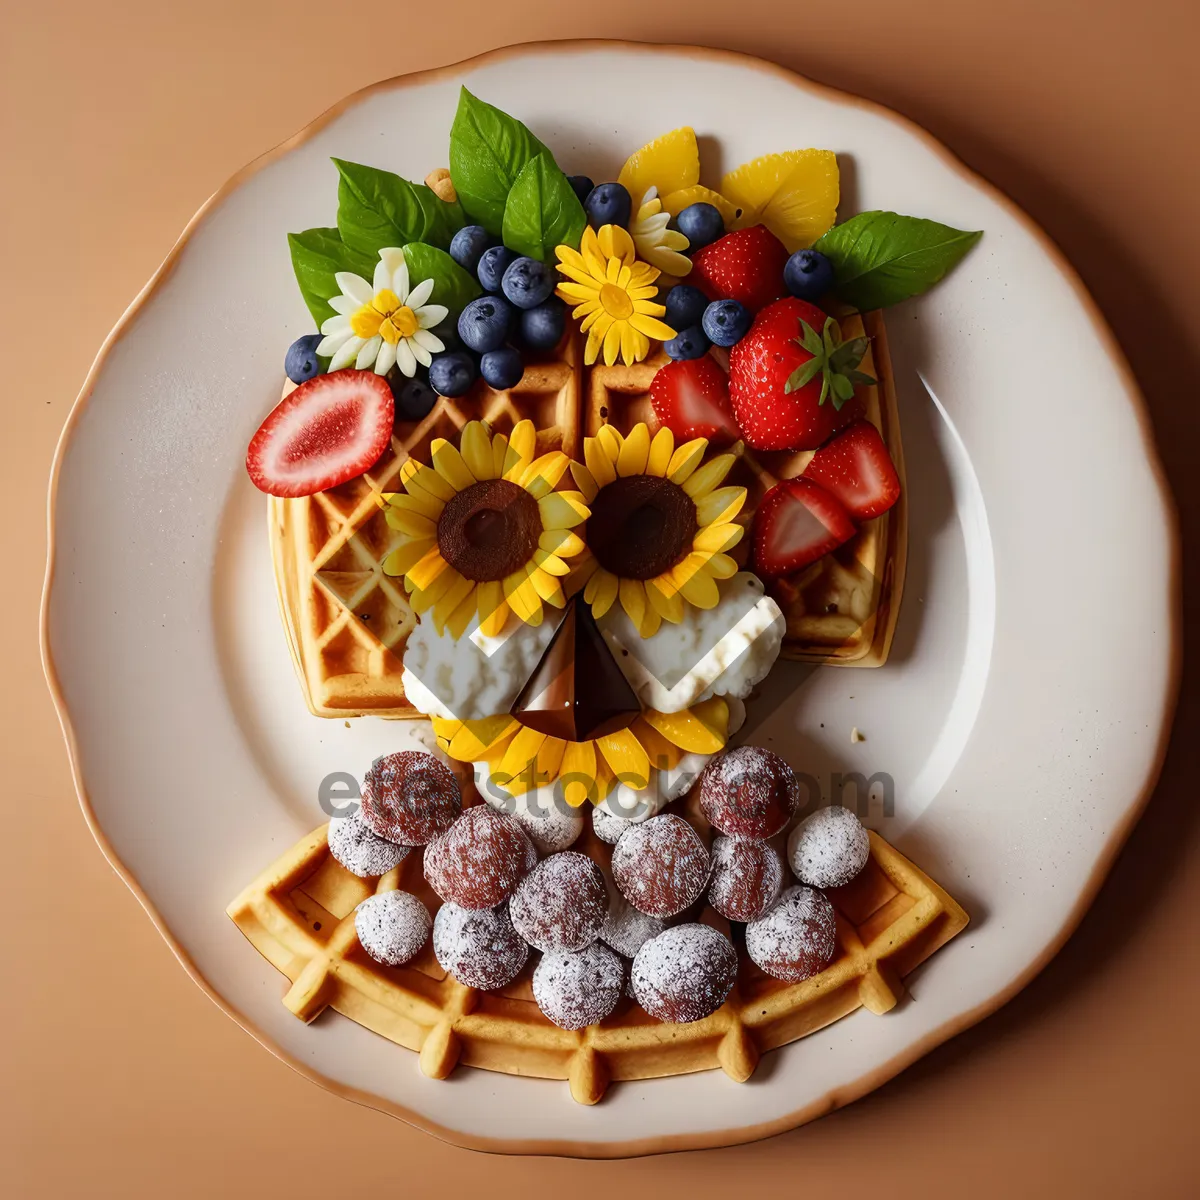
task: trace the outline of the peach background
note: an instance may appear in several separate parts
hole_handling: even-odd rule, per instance
[[[5,398],[0,410],[5,563],[0,728],[12,852],[1,875],[0,1189],[17,1196],[365,1195],[388,1189],[502,1197],[569,1189],[579,1195],[726,1194],[744,1188],[909,1196],[1074,1195],[1196,1195],[1194,1071],[1200,1055],[1195,996],[1200,983],[1200,822],[1195,795],[1197,741],[1176,736],[1159,791],[1088,918],[1062,954],[1014,1003],[862,1102],[790,1135],[735,1149],[612,1164],[500,1159],[458,1150],[328,1094],[288,1070],[221,1014],[187,978],[91,841],[73,796],[63,747],[37,661],[36,616],[44,553],[43,490],[55,439],[98,345],[201,202],[233,172],[350,91],[386,76],[453,61],[509,42],[593,34],[716,45],[763,55],[817,79],[886,103],[915,118],[1023,205],[1063,247],[1097,297],[1142,382],[1190,541],[1200,506],[1196,381],[1200,374],[1200,163],[1193,151],[1200,96],[1194,53],[1200,20],[1189,0],[966,4],[950,0],[858,0],[849,6],[621,0],[584,8],[550,0],[460,1],[447,21],[437,6],[210,0],[205,4],[6,2],[0,10],[0,142],[6,149],[0,219]],[[1186,677],[1179,727],[1195,728],[1198,691]],[[325,53],[335,36],[349,48],[334,61]]]

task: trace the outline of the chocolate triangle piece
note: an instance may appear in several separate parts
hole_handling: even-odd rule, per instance
[[[511,714],[524,725],[551,736],[570,741],[585,741],[627,728],[642,711],[638,698],[618,666],[595,622],[589,607],[577,596],[570,600],[563,620],[534,671],[511,708]]]

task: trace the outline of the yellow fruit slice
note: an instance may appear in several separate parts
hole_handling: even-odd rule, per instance
[[[663,209],[675,217],[684,208],[694,203],[710,203],[719,210],[727,227],[731,227],[739,215],[738,206],[719,193],[702,185],[697,184],[667,194],[662,197]]]
[[[653,186],[662,197],[697,184],[699,179],[699,152],[694,129],[684,126],[663,135],[634,152],[626,162],[619,175],[619,182],[627,188],[636,207],[648,189]]]
[[[810,246],[833,225],[839,200],[839,172],[836,157],[832,151],[809,149],[767,155],[753,160],[726,175],[722,181],[721,191],[725,198],[743,211],[733,224],[739,229],[761,223],[778,237],[790,251]]]

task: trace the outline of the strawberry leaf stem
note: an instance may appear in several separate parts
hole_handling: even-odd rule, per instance
[[[793,393],[808,385],[820,374],[822,379],[818,405],[823,404],[831,397],[834,408],[839,411],[845,403],[853,397],[855,386],[872,386],[877,382],[873,377],[857,369],[868,348],[868,338],[858,337],[843,343],[839,324],[831,317],[827,317],[820,334],[801,318],[800,323],[800,335],[793,340],[812,357],[795,369],[789,377],[784,388],[785,394]]]

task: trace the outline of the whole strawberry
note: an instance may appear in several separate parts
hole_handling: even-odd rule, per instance
[[[759,314],[749,332],[730,352],[730,398],[734,415],[747,446],[761,450],[801,450],[818,448],[835,433],[864,414],[863,404],[854,394],[855,385],[873,385],[875,380],[856,369],[869,345],[864,337],[842,343],[839,325],[818,307],[800,299],[788,298],[769,305]]]
[[[759,225],[729,233],[697,251],[692,258],[692,269],[687,282],[699,287],[711,300],[735,299],[753,314],[785,294],[783,275],[788,259],[788,250],[765,226]]]

